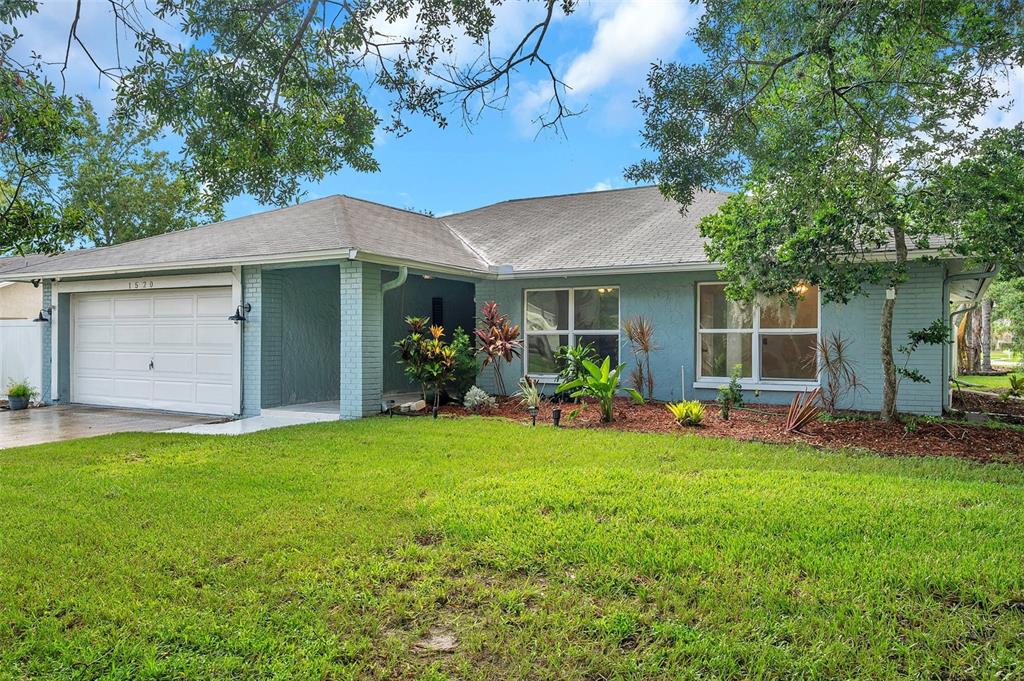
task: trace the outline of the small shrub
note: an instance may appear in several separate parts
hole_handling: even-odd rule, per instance
[[[39,394],[38,390],[31,386],[27,379],[20,381],[10,381],[8,385],[7,392],[8,397],[13,398],[22,398],[28,400],[35,399]]]
[[[835,332],[818,340],[816,357],[809,358],[808,365],[812,367],[817,366],[820,358],[820,370],[824,383],[822,387],[821,400],[824,409],[831,414],[835,414],[841,401],[848,395],[856,396],[858,391],[867,389],[857,376],[854,363],[851,358],[850,341],[839,333]]]
[[[629,376],[634,388],[649,400],[653,397],[654,379],[650,364],[650,354],[659,348],[654,344],[654,335],[655,329],[653,323],[645,317],[639,315],[634,317],[627,318],[623,323],[623,328],[634,357],[634,366]]]
[[[1010,374],[1008,378],[1009,382],[1009,388],[1006,395],[1012,397],[1024,397],[1024,373]]]
[[[678,424],[686,426],[696,426],[702,421],[705,414],[705,408],[703,404],[696,400],[677,402],[665,405]]]
[[[520,398],[520,405],[526,408],[538,408],[541,397],[539,389],[535,381],[527,376],[523,376],[519,382],[519,390],[514,396]]]
[[[480,343],[477,353],[483,355],[482,366],[492,365],[495,373],[495,384],[498,391],[502,396],[507,395],[499,359],[508,364],[521,354],[520,326],[511,324],[509,316],[501,313],[496,302],[490,301],[482,305],[480,323],[474,334]]]
[[[596,364],[600,361],[593,343],[582,342],[572,346],[564,345],[558,348],[555,357],[555,362],[558,369],[557,378],[559,385],[574,381],[586,374],[582,364],[585,359]]]
[[[464,397],[469,388],[473,386],[479,372],[480,366],[471,338],[461,327],[455,327],[450,345],[455,355],[455,365],[452,380],[448,388],[456,399]]]
[[[465,394],[463,403],[466,408],[472,411],[478,410],[482,408],[492,408],[496,406],[496,399],[480,388],[474,385]]]
[[[613,414],[614,398],[619,389],[619,385],[624,367],[623,363],[612,370],[610,363],[610,357],[606,357],[600,367],[588,360],[584,360],[582,364],[587,374],[575,380],[558,386],[556,390],[557,394],[571,390],[570,396],[575,398],[584,397],[594,398],[598,402],[601,412],[603,422],[611,422],[614,418]],[[642,404],[645,400],[634,388],[624,388],[636,403]]]
[[[785,422],[785,432],[802,432],[803,428],[818,417],[821,410],[816,401],[820,399],[822,389],[816,388],[809,393],[797,393],[792,400]]]
[[[722,420],[729,420],[730,411],[734,408],[742,407],[744,403],[741,386],[739,380],[742,373],[742,365],[737,364],[734,368],[730,376],[730,380],[728,384],[719,387],[716,400],[720,406]]]

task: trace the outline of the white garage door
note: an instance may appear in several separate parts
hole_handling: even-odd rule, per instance
[[[231,414],[237,411],[235,381],[237,327],[227,319],[233,311],[230,286],[204,289],[180,289],[159,291],[75,294],[73,302],[72,369],[71,399],[77,403],[217,414]]]

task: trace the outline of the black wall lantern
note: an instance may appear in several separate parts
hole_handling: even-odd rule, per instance
[[[36,318],[31,321],[35,322],[44,323],[49,323],[51,320],[49,316],[47,316],[47,310],[43,309],[40,309],[39,313]]]
[[[238,323],[247,319],[246,314],[251,311],[251,304],[245,303],[237,307],[235,313],[228,318],[228,320]]]

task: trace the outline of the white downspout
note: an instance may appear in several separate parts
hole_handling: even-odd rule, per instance
[[[408,275],[408,267],[403,265],[399,267],[398,276],[394,279],[384,283],[381,286],[381,291],[382,295],[387,292],[400,287],[407,281]]]

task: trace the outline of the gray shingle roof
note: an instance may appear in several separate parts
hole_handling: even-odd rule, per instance
[[[715,212],[731,194],[719,192],[699,192],[684,216],[676,202],[665,199],[656,186],[513,200],[442,218],[495,265],[511,265],[514,271],[527,272],[708,263],[697,228],[700,218]]]
[[[717,192],[700,192],[684,216],[676,203],[663,198],[655,186],[629,189],[511,200],[439,219],[346,196],[333,196],[184,231],[155,236],[110,247],[78,250],[50,258],[22,260],[22,266],[0,260],[0,272],[24,275],[76,273],[115,269],[137,271],[180,265],[189,267],[287,258],[297,260],[315,254],[340,253],[351,249],[388,259],[482,273],[500,271],[519,273],[707,263],[697,225],[702,217],[715,211],[730,195]]]

